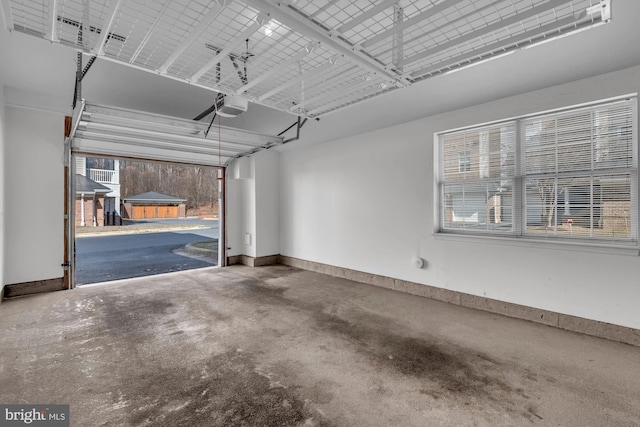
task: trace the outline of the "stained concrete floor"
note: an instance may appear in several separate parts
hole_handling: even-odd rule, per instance
[[[254,268],[235,266],[222,269],[211,268],[129,280],[6,301],[0,305],[0,403],[69,403],[73,426],[504,426],[640,426],[640,348],[625,345],[283,266]]]

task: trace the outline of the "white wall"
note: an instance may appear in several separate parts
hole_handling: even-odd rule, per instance
[[[4,191],[5,181],[4,176],[6,172],[5,151],[4,147],[5,143],[5,117],[4,94],[4,85],[0,81],[0,300],[3,293],[3,288],[5,283],[4,276],[4,249],[5,245],[4,224]]]
[[[227,168],[226,185],[226,235],[228,249],[227,256],[244,255],[255,257],[256,211],[255,197],[254,160],[248,157],[243,157],[236,160]]]
[[[268,150],[257,153],[252,159],[254,163],[256,219],[256,238],[255,257],[261,257],[279,254],[280,248],[279,236],[280,232],[279,225],[279,206],[280,202],[279,193],[279,168],[280,154],[272,150]]]
[[[226,224],[226,241],[227,249],[226,256],[242,255],[242,251],[241,242],[242,242],[243,222],[242,214],[243,210],[242,202],[243,194],[243,181],[235,178],[229,173],[233,170],[228,168],[228,173],[226,179],[226,204],[225,208],[226,214],[225,220]]]
[[[436,132],[640,91],[640,66],[613,73],[537,91],[414,121],[406,124],[324,144],[306,146],[281,152],[280,199],[280,253],[287,256],[348,268],[601,321],[640,329],[637,303],[640,299],[640,257],[607,253],[592,253],[564,248],[491,243],[485,240],[463,242],[433,237],[434,211],[433,136]],[[428,262],[425,269],[416,269],[411,262],[418,255]]]
[[[227,246],[232,248],[227,252],[227,256],[242,255],[253,257],[259,257],[279,254],[279,162],[280,154],[272,149],[256,153],[250,157],[243,157],[233,162],[227,172]]]
[[[257,238],[256,219],[257,210],[256,199],[256,187],[254,175],[254,169],[255,162],[251,160],[251,178],[242,180],[242,226],[241,234],[242,240],[240,246],[242,249],[242,254],[256,258],[256,242]]]
[[[4,283],[10,284],[57,278],[63,277],[62,265],[64,250],[63,207],[64,203],[63,161],[64,135],[64,114],[7,105],[5,109],[5,176],[8,177],[5,187],[5,234],[3,239],[5,246],[5,260]]]

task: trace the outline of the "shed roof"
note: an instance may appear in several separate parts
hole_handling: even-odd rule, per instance
[[[112,191],[112,189],[108,187],[90,179],[84,175],[76,174],[75,177],[76,195],[83,194],[87,195],[100,194],[104,194],[108,193]]]
[[[184,203],[186,199],[179,198],[168,195],[163,194],[156,192],[147,192],[144,193],[128,197],[124,199],[124,202],[136,204],[159,204],[180,203]]]

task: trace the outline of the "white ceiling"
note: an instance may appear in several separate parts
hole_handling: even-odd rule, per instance
[[[635,18],[640,16],[640,2],[636,0],[612,0],[612,22],[527,49],[513,49],[511,54],[451,73],[439,73],[423,80],[416,72],[430,65],[421,59],[408,61],[400,79],[412,79],[407,86],[369,99],[355,98],[354,104],[333,112],[320,112],[321,122],[309,121],[302,130],[303,138],[311,143],[331,140],[408,121],[435,114],[581,78],[640,64],[640,49],[635,48],[640,32]],[[95,103],[119,106],[187,118],[192,118],[213,104],[215,93],[203,88],[203,84],[191,85],[148,70],[131,68],[117,63],[119,59],[105,54],[96,61],[83,82],[83,97]],[[74,49],[14,31],[10,33],[3,30],[0,34],[0,81],[6,86],[20,88],[20,97],[29,92],[47,94],[51,104],[70,111],[76,67]],[[248,112],[234,119],[223,119],[223,125],[247,128],[257,132],[278,133],[295,121],[294,110],[287,114],[276,104],[277,110],[252,103]],[[276,73],[269,73],[269,67],[282,68],[267,62],[256,41],[256,56],[248,62],[248,76],[254,63],[264,62],[263,74],[269,76],[252,88],[257,89]],[[372,24],[349,34],[349,42],[359,46],[376,36]],[[337,19],[337,12],[324,17],[321,24],[330,28],[339,27],[353,18],[355,14]],[[343,3],[338,1],[309,2],[298,0],[295,7],[309,15],[323,3]],[[423,41],[411,49],[408,44],[403,57],[415,59],[423,51],[434,48]],[[243,85],[229,60],[231,73],[220,81],[234,82],[227,92],[241,89]],[[419,6],[423,2],[401,2],[407,12],[407,20],[424,12]],[[548,2],[529,0],[522,2],[513,0],[505,3],[522,6],[525,11]],[[359,15],[385,1],[348,2],[359,6]],[[431,5],[452,2],[462,7],[464,1],[426,1]],[[341,61],[351,61],[359,66],[360,59],[340,56]],[[250,3],[275,7],[269,1]],[[140,2],[132,0],[121,0],[123,5]],[[451,60],[455,55],[448,53],[443,62]],[[488,2],[472,2],[478,8]],[[477,26],[472,31],[481,32],[483,26]],[[391,53],[377,53],[377,59]],[[20,99],[9,99],[13,103],[21,103]],[[21,4],[32,3],[27,1],[12,1]],[[91,40],[90,46],[96,46],[96,40]],[[56,4],[72,4],[58,0]],[[239,52],[245,50],[240,42]],[[314,28],[315,23],[304,22]],[[296,84],[300,96],[299,79]],[[331,89],[322,89],[330,95]],[[115,26],[111,32],[118,34]],[[335,10],[347,10],[345,6]],[[330,65],[320,64],[328,69]]]
[[[555,37],[602,24],[610,19],[610,0],[357,0],[289,0],[168,0],[152,2],[144,0],[11,0],[3,2],[6,28],[72,47],[89,55],[107,59],[229,95],[239,95],[256,103],[306,117],[314,118],[436,75]]]

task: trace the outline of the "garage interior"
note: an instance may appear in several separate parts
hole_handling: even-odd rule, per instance
[[[0,403],[69,403],[74,425],[191,425],[639,425],[637,366],[640,359],[638,208],[638,92],[640,88],[640,51],[629,47],[640,38],[640,3],[629,0],[486,0],[275,1],[10,0],[1,4],[0,56],[0,211],[2,299],[0,306]],[[218,166],[223,192],[222,267],[73,288],[72,194],[74,153]],[[449,154],[447,139],[463,145]],[[527,203],[538,191],[542,203]],[[549,189],[538,184],[551,176]],[[531,223],[532,212],[545,219]]]
[[[106,284],[87,285],[70,292],[58,292],[13,300],[3,307],[0,340],[4,354],[13,360],[3,363],[1,398],[3,402],[70,402],[72,425],[289,426],[305,425],[328,426],[355,425],[381,426],[462,425],[500,426],[529,425],[637,425],[639,383],[634,373],[640,360],[636,347],[588,336],[286,266],[276,265],[256,268],[240,266],[196,270]]]

